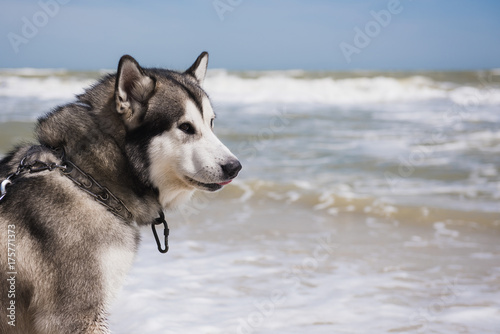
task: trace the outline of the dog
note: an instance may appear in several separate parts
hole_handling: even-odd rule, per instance
[[[187,71],[181,72],[156,68],[144,68],[131,56],[125,55],[120,59],[116,73],[107,75],[76,98],[74,102],[58,107],[38,120],[35,130],[37,143],[17,147],[0,161],[1,198],[0,203],[0,225],[2,232],[0,243],[0,300],[2,309],[0,333],[48,334],[65,333],[109,333],[106,319],[108,310],[132,264],[140,239],[140,227],[162,221],[163,211],[172,209],[189,200],[195,190],[217,191],[234,179],[242,168],[241,163],[213,133],[215,115],[208,96],[202,88],[208,66],[208,53],[203,52]]]

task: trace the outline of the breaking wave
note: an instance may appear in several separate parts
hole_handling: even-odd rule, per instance
[[[433,77],[432,72],[428,75],[415,75],[415,73],[361,73],[286,71],[256,72],[231,72],[224,70],[213,70],[208,73],[205,86],[215,103],[243,104],[284,103],[342,105],[418,101],[436,99],[446,99],[458,104],[500,104],[500,84],[493,79],[498,79],[495,71],[491,71],[482,76],[474,72],[462,74],[467,75],[466,82],[453,82],[446,79],[457,80],[452,76],[441,81]],[[100,76],[110,71],[74,72],[63,70],[29,69],[0,70],[0,97],[9,98],[68,101],[76,94],[80,93]]]

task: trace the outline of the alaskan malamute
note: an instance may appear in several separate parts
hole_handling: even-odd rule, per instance
[[[19,147],[0,161],[0,229],[0,271],[1,333],[45,334],[68,333],[109,333],[106,321],[107,310],[131,265],[138,246],[140,226],[162,222],[163,211],[189,199],[194,190],[217,191],[236,177],[241,168],[240,162],[213,133],[215,115],[208,97],[202,88],[207,68],[208,54],[204,51],[187,71],[182,73],[158,68],[142,68],[132,56],[125,55],[120,60],[117,73],[107,76],[78,96],[75,102],[59,107],[38,121],[36,128],[37,144]]]

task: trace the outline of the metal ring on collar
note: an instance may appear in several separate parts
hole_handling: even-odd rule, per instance
[[[2,199],[4,197],[6,193],[6,189],[7,185],[11,184],[12,183],[9,179],[5,179],[7,180],[2,181],[0,185],[0,195]]]

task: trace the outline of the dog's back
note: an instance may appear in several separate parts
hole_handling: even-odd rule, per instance
[[[136,231],[121,228],[121,222],[115,222],[118,218],[73,186],[70,180],[57,171],[46,170],[35,173],[26,172],[14,178],[12,183],[6,189],[6,195],[0,203],[0,227],[6,237],[0,239],[0,248],[8,251],[0,254],[1,280],[9,283],[1,285],[2,320],[0,326],[0,333],[106,333],[105,310],[107,301],[108,276],[117,273],[106,273],[105,268],[113,265],[105,258],[112,248],[125,242],[124,248],[128,249],[129,258],[115,259],[126,263],[125,267],[130,266],[137,238]],[[48,149],[35,146],[34,148],[21,148],[1,161],[0,178],[4,179],[16,172],[19,162],[24,159],[57,162],[58,157]],[[119,240],[112,241],[118,234]],[[124,250],[121,255],[128,253]]]

